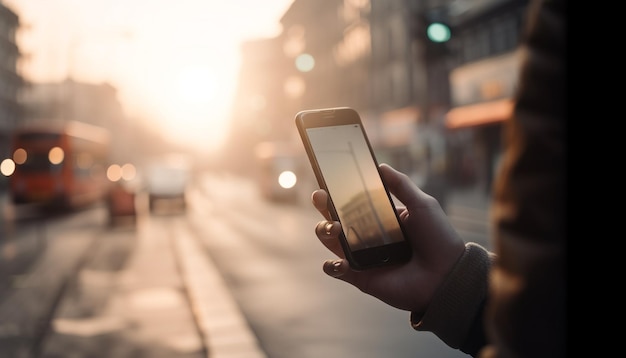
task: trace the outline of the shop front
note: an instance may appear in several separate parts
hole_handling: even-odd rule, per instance
[[[451,73],[452,108],[445,115],[445,125],[447,130],[448,176],[449,183],[459,186],[478,186],[490,191],[502,151],[502,143],[501,139],[502,125],[511,115],[513,107],[512,99],[517,81],[517,71],[520,53],[515,51],[510,53],[490,58],[456,68]]]

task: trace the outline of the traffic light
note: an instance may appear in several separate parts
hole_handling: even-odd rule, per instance
[[[450,40],[451,36],[451,30],[449,26],[443,22],[439,22],[435,21],[428,24],[426,28],[426,35],[429,40],[435,43],[444,43]]]
[[[449,55],[450,53],[449,46],[449,42],[452,38],[453,34],[453,30],[449,24],[446,12],[441,8],[436,8],[424,12],[422,16],[422,24],[420,37],[422,38],[425,43],[425,58],[434,59]]]

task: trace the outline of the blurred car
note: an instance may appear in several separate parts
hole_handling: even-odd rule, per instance
[[[190,178],[190,167],[188,162],[182,157],[170,156],[161,160],[153,161],[147,168],[145,172],[145,186],[147,194],[149,207],[150,211],[154,211],[159,202],[177,203],[184,209],[186,206],[186,193]]]
[[[135,193],[121,183],[114,183],[108,193],[107,202],[109,217],[109,223],[113,225],[118,218],[125,217],[136,218],[137,212],[136,213],[135,197],[136,197]]]
[[[129,218],[133,221],[136,221],[137,212],[136,199],[137,184],[136,177],[136,170],[133,164],[126,164],[122,166],[113,163],[107,170],[107,177],[111,183],[106,198],[109,220],[109,225],[115,225],[116,221],[125,217]]]

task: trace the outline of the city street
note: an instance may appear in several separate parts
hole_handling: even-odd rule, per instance
[[[464,353],[448,348],[432,334],[413,331],[409,326],[408,313],[391,308],[344,283],[327,277],[321,270],[322,261],[333,256],[314,237],[313,227],[320,217],[307,202],[297,205],[273,203],[261,200],[253,181],[225,174],[207,173],[200,176],[189,189],[187,209],[165,205],[150,213],[139,196],[139,214],[136,221],[119,221],[115,227],[108,227],[105,207],[98,206],[65,216],[46,219],[32,219],[16,227],[15,232],[2,243],[2,289],[0,293],[0,352],[2,357],[60,357],[70,355],[78,357],[228,357],[217,353],[226,345],[239,346],[239,356],[276,358],[337,356],[366,358],[391,357],[466,357]],[[486,214],[479,203],[473,208],[450,201],[449,212],[461,235],[487,246]],[[237,344],[227,330],[218,328],[226,320],[237,332]],[[216,307],[217,295],[221,291],[230,302]],[[247,355],[241,354],[242,341],[252,347]]]
[[[216,1],[0,0],[0,358],[466,358],[480,353],[560,356],[565,350],[566,252],[565,87],[567,21],[564,2],[503,0],[379,1],[254,0]]]

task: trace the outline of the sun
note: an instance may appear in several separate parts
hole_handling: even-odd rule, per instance
[[[166,136],[178,142],[193,146],[201,150],[213,151],[219,148],[225,139],[227,133],[228,113],[228,108],[224,108],[223,104],[226,100],[227,94],[225,90],[224,79],[216,74],[215,69],[207,65],[197,64],[190,64],[186,65],[179,65],[174,71],[163,73],[163,80],[170,86],[162,86],[162,100],[156,105],[162,129]]]
[[[190,105],[201,105],[209,103],[213,101],[216,93],[217,85],[216,77],[215,76],[208,67],[200,66],[191,66],[183,68],[178,74],[177,79],[176,93],[180,102]]]

